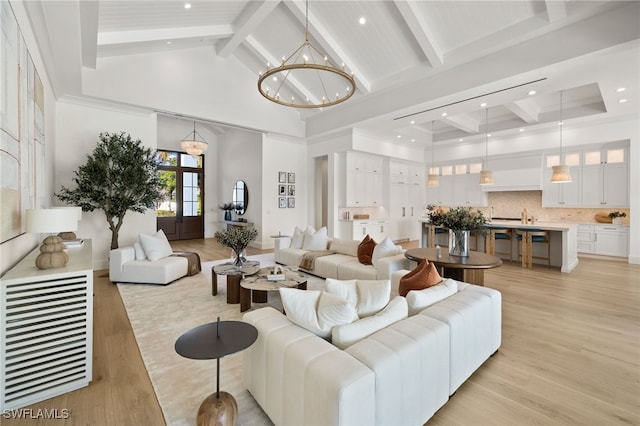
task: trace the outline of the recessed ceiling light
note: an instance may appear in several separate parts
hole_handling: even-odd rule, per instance
[[[627,99],[621,99],[617,102],[622,103],[628,102],[627,101]]]
[[[359,22],[360,25],[364,25],[366,22],[366,18],[364,17],[360,17],[358,22]]]
[[[493,135],[489,133],[488,135],[487,133],[487,137],[491,137]]]
[[[191,8],[191,4],[189,3],[185,3],[184,6],[185,9],[189,9]]]
[[[480,107],[486,107],[487,105],[488,104],[484,102],[480,104]]]
[[[447,115],[447,113],[445,112],[441,114],[442,117],[446,117]]]
[[[519,129],[520,132],[524,132],[524,129],[522,128]]]
[[[400,135],[395,136],[399,139],[403,136]]]
[[[410,124],[414,125],[412,124],[415,124],[415,122],[416,121],[412,120],[411,119]]]
[[[461,138],[457,141],[461,142],[465,139]]]
[[[173,43],[171,41],[167,41],[166,43],[167,45],[171,45]]]
[[[415,139],[411,139],[411,142],[415,142]]]
[[[626,89],[627,88],[621,87],[617,89],[616,92],[624,92]]]
[[[528,96],[529,95],[531,96],[536,94],[536,91],[534,90],[532,90],[528,92]]]

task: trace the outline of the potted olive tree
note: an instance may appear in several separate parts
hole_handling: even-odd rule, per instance
[[[130,211],[141,213],[156,207],[156,203],[162,199],[160,181],[157,171],[157,162],[154,151],[150,148],[144,147],[139,139],[133,140],[128,133],[100,133],[98,144],[91,155],[87,156],[86,163],[78,168],[73,179],[77,188],[71,189],[63,186],[56,197],[68,204],[81,207],[84,212],[99,210],[103,211],[112,234],[110,249],[118,249],[118,235],[126,213]]]

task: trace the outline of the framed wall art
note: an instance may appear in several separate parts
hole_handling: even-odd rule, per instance
[[[278,195],[281,196],[286,196],[287,194],[287,186],[283,184],[279,184],[278,187]]]
[[[288,183],[290,184],[294,184],[295,182],[295,173],[289,172],[288,175]]]
[[[288,185],[288,191],[287,195],[290,196],[295,196],[295,185]]]
[[[287,172],[279,172],[278,175],[278,182],[281,183],[287,183]]]
[[[295,197],[288,197],[287,200],[287,207],[290,208],[295,208]]]
[[[286,208],[287,206],[287,204],[286,197],[279,197],[278,200],[279,208]]]

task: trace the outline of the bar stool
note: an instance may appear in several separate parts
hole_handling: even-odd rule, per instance
[[[487,253],[495,256],[504,255],[509,255],[508,260],[511,261],[512,259],[512,233],[510,229],[506,228],[497,228],[489,227],[489,240]],[[508,242],[508,251],[500,252],[496,250],[496,240],[500,240]]]
[[[518,246],[518,257],[522,256],[522,263],[523,267],[532,268],[533,264],[533,259],[547,260],[547,267],[550,267],[550,236],[549,231],[538,229],[516,229],[517,238],[520,243]],[[547,256],[533,256],[533,243],[541,243],[547,245]]]
[[[439,227],[435,227],[434,232],[434,241],[436,240],[437,236],[438,235],[443,234],[447,234],[447,238],[445,238],[445,243],[437,244],[444,247],[448,247],[448,236],[449,230],[445,228]]]

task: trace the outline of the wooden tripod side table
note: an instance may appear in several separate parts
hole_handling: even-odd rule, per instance
[[[231,426],[235,424],[238,410],[236,400],[229,392],[220,392],[220,358],[224,357],[245,349],[252,345],[257,338],[258,333],[256,328],[252,325],[241,321],[220,321],[219,316],[217,322],[205,324],[194,328],[181,335],[175,343],[175,349],[178,354],[186,358],[202,360],[207,359],[216,359],[217,363],[216,380],[216,392],[211,394],[201,403],[197,415],[197,426]]]

